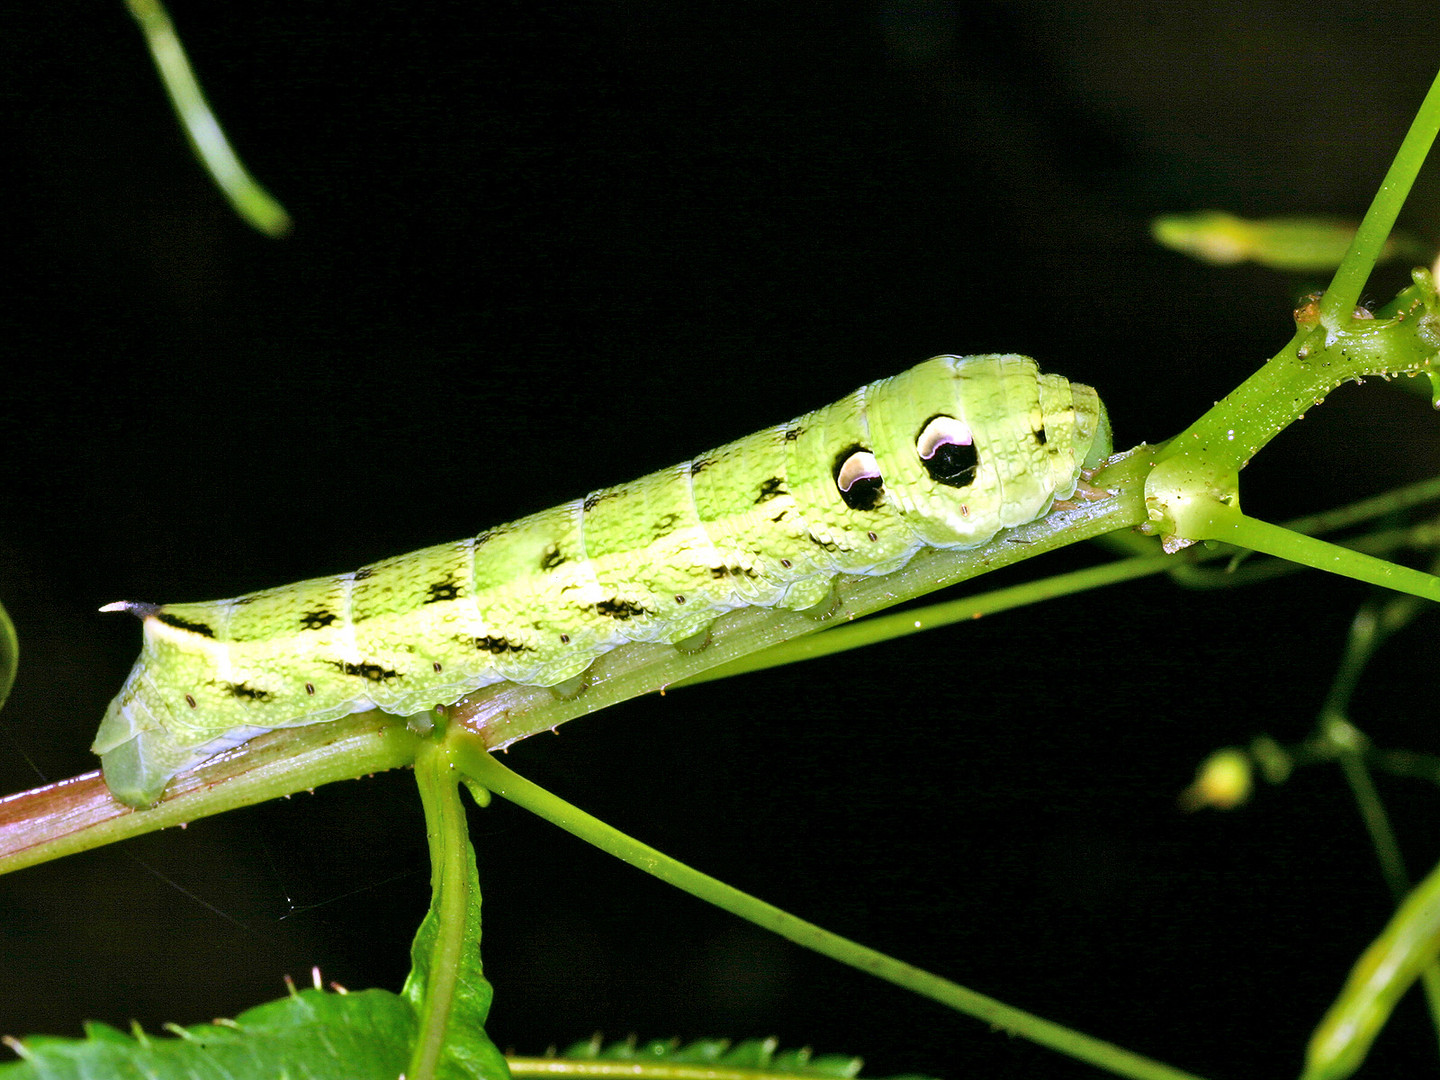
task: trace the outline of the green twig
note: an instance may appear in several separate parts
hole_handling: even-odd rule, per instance
[[[1045,1020],[832,933],[695,870],[626,835],[570,805],[501,765],[475,740],[452,728],[453,759],[473,783],[507,798],[591,844],[684,891],[805,947],[960,1011],[1009,1034],[1017,1035],[1134,1080],[1195,1080],[1193,1075]]]
[[[1351,324],[1355,306],[1392,230],[1401,209],[1440,129],[1440,74],[1437,74],[1346,254],[1320,304],[1320,322],[1329,329],[1338,329]]]
[[[1155,554],[1122,560],[956,600],[930,605],[916,610],[871,617],[857,623],[844,625],[807,637],[791,640],[764,652],[752,654],[671,685],[686,686],[838,653],[914,634],[1053,599],[1171,571],[1174,560],[1170,556]]]
[[[0,708],[4,705],[14,684],[18,670],[19,654],[18,636],[12,621],[4,607],[0,604]]]
[[[292,221],[285,209],[250,176],[234,152],[203,94],[171,20],[159,0],[126,0],[127,6],[140,27],[173,107],[192,148],[235,211],[251,226],[271,237],[280,237],[290,230]]]
[[[462,963],[462,953],[468,946],[465,914],[470,901],[467,862],[470,856],[464,810],[459,797],[458,778],[444,744],[428,740],[420,745],[414,767],[425,815],[432,871],[432,893],[439,912],[438,930],[429,950],[428,979],[423,993],[420,1026],[406,1076],[418,1080],[431,1080],[437,1075],[446,1044]]]

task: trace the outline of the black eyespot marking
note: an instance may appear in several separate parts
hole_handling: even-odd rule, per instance
[[[867,531],[867,538],[872,542],[878,542],[878,535],[873,531]]]
[[[478,650],[487,652],[497,655],[526,651],[528,647],[521,643],[514,643],[503,637],[486,636],[473,638],[474,647]]]
[[[426,597],[422,603],[429,604],[440,602],[452,601],[458,598],[461,592],[461,587],[452,575],[442,581],[431,583],[428,587]]]
[[[787,442],[793,442],[799,439],[805,430],[803,426],[794,426],[796,427],[787,428],[784,433],[784,440]]]
[[[363,581],[373,576],[375,572],[374,567],[363,567],[353,572],[352,579],[357,582]]]
[[[941,485],[960,488],[973,483],[978,465],[978,456],[971,427],[960,419],[944,414],[937,414],[926,421],[916,438],[916,449],[928,474],[933,481]]]
[[[313,696],[315,692],[315,689],[312,683],[306,681],[305,687],[307,695]]]
[[[674,597],[676,603],[682,605],[686,602],[686,598],[680,594],[676,594]]]
[[[301,628],[305,630],[317,630],[331,625],[338,621],[338,616],[333,612],[322,609],[305,613],[300,619]]]
[[[691,463],[690,470],[692,477],[698,475],[707,468],[714,464],[714,459],[702,458],[695,458]]]
[[[784,481],[779,477],[771,477],[762,482],[755,500],[757,505],[775,498],[785,493]]]
[[[1042,423],[1041,427],[1034,431],[1035,436],[1039,445],[1044,446],[1048,443],[1048,435],[1045,427]]]
[[[922,459],[927,472],[936,483],[956,488],[968,486],[973,483],[978,465],[978,457],[974,447],[955,444],[948,444],[937,449],[934,455],[928,460]]]
[[[545,550],[540,560],[539,566],[542,571],[549,571],[568,561],[562,554],[557,544],[550,544]]]
[[[791,560],[787,558],[782,558],[780,561],[782,566],[786,569],[791,569],[793,565]]]
[[[834,460],[833,473],[837,489],[842,500],[849,509],[859,511],[868,511],[876,509],[884,499],[884,482],[877,462],[872,452],[860,445],[852,445],[839,453]]]
[[[433,669],[436,674],[442,672],[443,668],[441,663],[435,660],[432,664]]]
[[[238,699],[262,702],[271,700],[272,696],[269,691],[252,687],[244,683],[224,683],[224,687],[231,696]]]
[[[331,665],[345,675],[360,677],[372,682],[382,682],[401,677],[397,671],[384,668],[380,665],[368,662],[354,664],[343,661],[330,661]]]
[[[185,700],[190,708],[197,708],[197,703],[195,699],[191,694],[188,693],[184,695]]]
[[[213,639],[215,635],[213,628],[202,622],[187,620],[178,616],[160,611],[153,616],[160,622],[178,629]]]
[[[570,635],[563,633],[560,636],[560,640],[562,644],[568,644],[570,640]]]
[[[617,597],[598,602],[594,607],[595,612],[600,615],[623,620],[652,613],[641,605]]]

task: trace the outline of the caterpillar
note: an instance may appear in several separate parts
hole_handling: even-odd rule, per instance
[[[1112,451],[1108,417],[1093,388],[1041,372],[1027,356],[937,356],[899,375],[868,384],[840,401],[674,466],[453,543],[431,547],[354,570],[219,601],[158,605],[123,600],[100,610],[129,612],[143,619],[142,653],[104,717],[93,745],[112,795],[135,808],[157,803],[172,777],[267,730],[329,721],[371,708],[412,716],[499,681],[551,687],[577,676],[598,656],[628,641],[684,643],[726,611],[748,605],[803,610],[824,601],[839,573],[882,575],[897,571],[922,547],[969,548],[1044,514]]]

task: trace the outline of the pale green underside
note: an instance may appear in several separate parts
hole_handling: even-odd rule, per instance
[[[136,807],[157,802],[171,776],[264,730],[326,721],[375,707],[397,715],[414,715],[501,680],[553,686],[580,674],[599,655],[628,641],[681,642],[730,609],[752,605],[805,609],[824,599],[837,573],[885,574],[900,568],[921,546],[972,547],[1047,512],[1053,501],[1073,494],[1081,468],[1096,465],[1110,453],[1109,423],[1093,389],[1039,373],[1033,360],[1015,355],[934,358],[894,378],[872,383],[834,404],[712,451],[687,462],[466,539],[379,562],[354,573],[315,579],[228,600],[147,608],[141,656],[107,712],[93,746],[114,796]],[[972,483],[958,488],[933,481],[916,449],[917,433],[936,415],[956,417],[972,430],[978,463]],[[857,447],[872,452],[884,482],[874,507],[847,507],[835,480],[839,461]]]

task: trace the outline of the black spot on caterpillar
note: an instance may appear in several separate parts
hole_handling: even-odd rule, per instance
[[[641,605],[618,598],[610,598],[594,604],[594,609],[596,613],[605,617],[624,620],[653,613]]]
[[[775,498],[785,493],[785,487],[783,479],[779,477],[770,477],[763,482],[755,499],[757,505]]]
[[[433,583],[428,586],[426,598],[421,603],[428,604],[456,600],[461,594],[461,587],[452,575],[443,580]]]
[[[271,700],[272,695],[268,691],[250,686],[244,683],[225,683],[224,687],[227,693],[232,697],[236,699],[263,702]]]
[[[386,668],[378,664],[365,662],[357,663],[352,663],[344,661],[331,661],[332,665],[344,675],[363,678],[372,682],[383,682],[402,677],[398,672]]]
[[[187,620],[175,615],[160,611],[153,616],[161,622],[177,629],[209,638],[215,638],[215,633],[211,626],[202,622]]]
[[[483,637],[474,637],[473,644],[475,649],[497,655],[509,653],[517,653],[525,651],[528,647],[521,643],[514,643],[503,637],[487,636]]]

